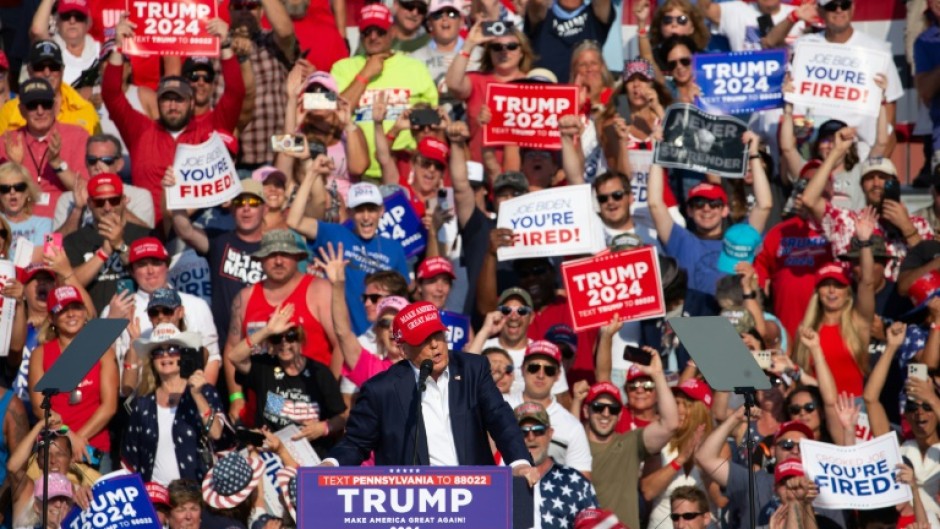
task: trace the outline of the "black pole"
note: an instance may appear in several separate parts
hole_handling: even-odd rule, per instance
[[[756,517],[754,472],[752,460],[753,452],[752,419],[751,412],[752,408],[756,406],[756,389],[749,387],[743,388],[735,388],[735,393],[743,396],[746,415],[747,428],[745,433],[746,449],[746,459],[748,479],[749,525],[749,529],[756,529]]]
[[[53,433],[49,428],[49,424],[51,417],[51,398],[59,392],[55,389],[47,389],[43,391],[43,400],[40,408],[44,410],[44,427],[40,432],[40,448],[44,450],[42,463],[43,481],[43,496],[41,504],[42,512],[42,529],[48,528],[48,492],[49,464],[50,450]]]

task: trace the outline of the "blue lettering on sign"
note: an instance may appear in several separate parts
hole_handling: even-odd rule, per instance
[[[698,106],[704,111],[715,114],[742,114],[782,107],[783,103],[782,85],[785,73],[786,50],[775,50],[753,51],[719,54],[700,54],[692,56],[696,83],[700,86],[702,95],[697,99]]]

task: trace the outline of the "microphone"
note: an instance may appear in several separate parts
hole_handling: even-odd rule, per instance
[[[425,359],[421,364],[419,368],[419,375],[418,382],[419,390],[422,394],[426,389],[426,382],[432,371],[433,367],[433,362],[429,359]]]

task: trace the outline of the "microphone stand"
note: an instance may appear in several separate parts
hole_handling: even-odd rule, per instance
[[[43,391],[43,398],[40,409],[44,410],[44,426],[40,432],[40,441],[39,445],[43,450],[42,473],[43,471],[43,495],[41,503],[42,515],[42,529],[48,528],[48,489],[50,449],[54,435],[49,426],[51,418],[51,398],[59,393],[58,389],[48,388]]]
[[[747,527],[751,529],[756,529],[755,483],[754,472],[752,461],[754,442],[752,434],[752,428],[753,422],[751,412],[752,408],[757,407],[756,398],[756,390],[752,387],[736,387],[734,393],[744,396],[744,404],[746,415],[747,428],[745,437],[746,443],[746,460],[748,476],[748,500],[750,509],[749,524]]]

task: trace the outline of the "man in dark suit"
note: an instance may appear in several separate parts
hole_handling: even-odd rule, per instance
[[[359,465],[374,451],[376,465],[404,465],[413,464],[439,466],[464,465],[494,465],[487,434],[491,435],[504,460],[514,467],[514,474],[527,477],[532,485],[538,481],[538,471],[532,467],[521,431],[510,407],[504,401],[492,378],[487,360],[482,356],[448,351],[445,328],[435,305],[420,301],[404,307],[395,318],[392,335],[400,343],[406,358],[364,384],[349,417],[344,437],[331,451],[324,465]],[[431,360],[432,368],[423,392],[419,390],[419,366],[426,360]],[[420,417],[415,398],[421,398]]]

